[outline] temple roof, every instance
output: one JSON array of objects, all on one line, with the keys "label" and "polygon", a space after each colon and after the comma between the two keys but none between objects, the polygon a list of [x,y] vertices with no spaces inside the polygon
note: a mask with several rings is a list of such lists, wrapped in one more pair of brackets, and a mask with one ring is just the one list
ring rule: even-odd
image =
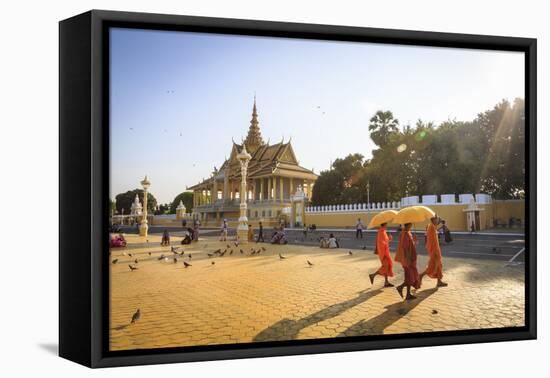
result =
[{"label": "temple roof", "polygon": [[252,116],[249,129],[248,134],[244,142],[247,146],[247,150],[251,153],[254,153],[259,147],[265,145],[259,128],[259,124],[256,105],[256,96],[254,96],[254,100]]},{"label": "temple roof", "polygon": [[248,166],[248,179],[254,179],[275,176],[279,176],[312,180],[316,180],[318,176],[312,171],[302,167],[299,164],[290,141],[285,143],[284,140],[279,143],[271,145],[264,143],[261,136],[257,120],[256,101],[254,98],[254,103],[251,123],[247,137],[242,144],[233,143],[231,150],[230,157],[226,159],[216,174],[187,189],[198,189],[203,186],[211,183],[215,180],[223,179],[227,175],[230,180],[240,179],[241,175],[241,169],[237,156],[245,144],[247,150],[251,155],[251,159]]}]

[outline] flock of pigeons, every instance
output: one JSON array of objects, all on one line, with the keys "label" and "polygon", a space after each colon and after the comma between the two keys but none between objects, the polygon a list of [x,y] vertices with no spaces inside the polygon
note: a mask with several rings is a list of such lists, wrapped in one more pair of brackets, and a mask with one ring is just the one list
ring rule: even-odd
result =
[{"label": "flock of pigeons", "polygon": [[[175,265],[178,261],[187,257],[188,261],[182,261],[184,267],[187,268],[192,267],[191,261],[193,256],[190,252],[186,254],[184,250],[179,247],[170,246],[171,255],[166,256],[163,252],[158,256],[153,257],[152,252],[148,252],[148,256],[152,259],[168,262],[172,260]],[[216,257],[224,257],[227,252],[229,256],[233,255],[239,246],[239,242],[234,242],[234,246],[227,244],[225,249],[222,252],[221,248],[206,254],[209,259]],[[251,256],[255,256],[259,255],[263,252],[267,252],[267,248],[262,246],[259,249],[251,248],[248,253],[241,248],[238,249],[239,255]],[[123,255],[128,257],[134,261],[127,265],[131,272],[138,270],[139,259],[129,252],[123,251]],[[140,309],[138,309],[132,316],[130,324],[137,322],[141,317],[141,313]],[[307,266],[311,268],[315,265],[310,260],[306,259]],[[280,253],[278,253],[279,260],[283,260],[287,258]],[[120,258],[116,258],[111,261],[112,264],[117,264]],[[353,255],[353,251],[348,251],[348,255]],[[215,261],[211,261],[211,265],[215,265]],[[206,249],[208,245],[206,244],[202,247]],[[146,243],[150,243],[148,239]]]}]

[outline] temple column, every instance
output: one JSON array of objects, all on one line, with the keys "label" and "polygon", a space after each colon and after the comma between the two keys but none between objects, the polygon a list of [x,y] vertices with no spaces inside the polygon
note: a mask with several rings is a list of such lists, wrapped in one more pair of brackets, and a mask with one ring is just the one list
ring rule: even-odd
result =
[{"label": "temple column", "polygon": [[260,181],[260,200],[264,201],[264,178],[261,178]]},{"label": "temple column", "polygon": [[229,170],[227,167],[224,171],[224,176],[223,195],[223,199],[226,200],[227,200],[229,196],[229,191],[228,193],[229,187],[229,180],[228,176],[229,174]]},{"label": "temple column", "polygon": [[284,179],[281,175],[281,177],[279,177],[280,185],[279,184],[280,192],[280,197],[281,203],[284,199]]},{"label": "temple column", "polygon": [[292,178],[290,178],[290,188],[289,193],[291,197],[294,193],[294,179]]},{"label": "temple column", "polygon": [[213,187],[213,201],[211,202],[215,203],[217,201],[218,197],[218,189],[217,180],[214,180]]},{"label": "temple column", "polygon": [[278,196],[277,189],[277,177],[274,176],[272,179],[273,179],[273,198],[276,202]]},{"label": "temple column", "polygon": [[267,194],[266,199],[269,200],[271,199],[271,196],[272,192],[271,194],[272,182],[272,178],[270,177],[267,178],[268,182],[268,188],[267,186],[268,191]]}]

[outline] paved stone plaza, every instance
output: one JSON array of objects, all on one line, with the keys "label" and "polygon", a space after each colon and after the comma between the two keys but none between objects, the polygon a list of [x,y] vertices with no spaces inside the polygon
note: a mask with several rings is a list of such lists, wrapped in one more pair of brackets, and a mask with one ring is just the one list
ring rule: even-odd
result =
[{"label": "paved stone plaza", "polygon": [[[110,260],[118,259],[117,264],[111,264],[111,305],[110,350],[118,350],[333,337],[520,326],[524,325],[524,269],[522,265],[507,267],[503,261],[444,257],[444,280],[449,283],[448,287],[436,289],[434,281],[426,277],[415,301],[404,302],[394,288],[383,288],[383,278],[377,277],[372,287],[367,274],[378,269],[379,259],[372,251],[352,250],[353,255],[348,254],[349,249],[328,250],[310,246],[258,244],[251,244],[235,247],[232,242],[220,242],[214,237],[202,238],[200,242],[184,247],[185,253],[175,264],[169,247],[161,247],[159,235],[149,235],[148,241],[136,235],[126,235],[129,247],[112,250]],[[402,268],[396,263],[394,283],[402,282]],[[223,257],[207,256],[220,247],[222,251],[231,245]],[[266,247],[259,256],[249,256],[251,248]],[[132,316],[139,307],[142,316],[136,323],[130,324]],[[423,270],[428,257],[419,255],[419,271]],[[173,245],[178,247],[180,238],[172,234]],[[130,271],[128,264],[137,266],[138,270]],[[162,254],[168,257],[168,261],[158,259]],[[183,261],[193,265],[185,269]],[[309,267],[307,260],[315,265]]]}]

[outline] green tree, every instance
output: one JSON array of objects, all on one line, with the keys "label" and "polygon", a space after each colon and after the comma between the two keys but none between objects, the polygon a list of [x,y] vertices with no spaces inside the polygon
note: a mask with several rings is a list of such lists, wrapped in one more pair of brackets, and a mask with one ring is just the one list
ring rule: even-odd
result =
[{"label": "green tree", "polygon": [[[128,192],[117,194],[115,198],[116,202],[116,208],[118,213],[122,213],[122,209],[124,209],[124,214],[129,214],[130,212],[131,206],[134,201],[136,194],[137,194],[140,202],[143,206],[143,189],[135,189]],[[154,196],[148,191],[147,201],[148,200],[147,207],[148,213],[154,214],[157,207],[157,202]]]},{"label": "green tree", "polygon": [[185,191],[177,195],[171,203],[170,206],[169,213],[174,214],[176,213],[176,209],[180,202],[181,200],[186,208],[186,213],[191,213],[193,209],[193,192],[189,191]]},{"label": "green tree", "polygon": [[389,111],[378,111],[370,121],[371,140],[379,147],[372,151],[372,158],[365,161],[361,153],[351,154],[334,162],[330,170],[321,172],[312,194],[312,204],[319,205],[367,202],[367,184],[370,189],[370,202],[397,201],[406,195],[475,193],[484,192],[500,199],[523,198],[525,194],[525,112],[523,99],[517,99],[511,104],[507,101],[500,102],[494,108],[479,114],[475,119],[469,122],[446,121],[438,125],[420,120],[413,126],[405,125],[400,131],[397,121]]},{"label": "green tree", "polygon": [[326,171],[322,171],[319,176],[313,188],[312,197],[311,201],[314,206],[323,205],[338,204],[342,193],[345,187],[344,181],[344,177],[338,170],[330,170]]},{"label": "green tree", "polygon": [[395,119],[391,111],[386,111],[379,110],[375,114],[370,120],[369,128],[370,134],[371,139],[377,146],[382,147],[388,144],[391,134],[398,132],[399,121]]}]

